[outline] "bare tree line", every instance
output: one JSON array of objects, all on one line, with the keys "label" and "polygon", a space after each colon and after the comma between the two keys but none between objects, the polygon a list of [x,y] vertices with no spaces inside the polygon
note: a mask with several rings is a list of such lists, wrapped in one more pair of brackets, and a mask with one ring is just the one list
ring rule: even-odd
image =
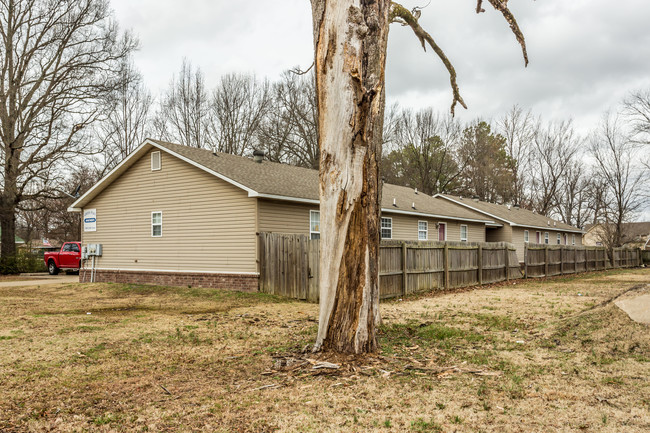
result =
[{"label": "bare tree line", "polygon": [[622,223],[633,220],[639,210],[648,205],[650,142],[650,91],[638,91],[623,102],[617,115],[605,114],[599,126],[586,136],[580,136],[570,120],[545,121],[528,110],[515,106],[491,123],[478,119],[464,126],[449,116],[438,114],[430,108],[418,111],[402,110],[389,121],[383,159],[385,180],[419,189],[429,194],[442,193],[470,196],[497,203],[509,203],[557,218],[568,224],[579,227],[596,223],[605,223],[611,232],[602,243],[613,246],[621,245]]},{"label": "bare tree line", "polygon": [[[173,77],[167,89],[154,101],[149,92],[140,87],[142,78],[127,65],[129,71],[123,73],[130,78],[130,88],[118,89],[107,101],[109,124],[100,123],[97,131],[101,142],[105,144],[100,172],[105,172],[113,167],[127,154],[142,143],[144,137],[148,136],[193,147],[212,149],[222,152],[240,155],[250,154],[255,149],[264,150],[269,160],[314,168],[318,167],[318,151],[314,81],[312,75],[300,76],[286,71],[275,84],[266,79],[259,79],[253,74],[232,73],[222,76],[212,90],[206,87],[204,74],[184,59],[178,74]],[[122,90],[128,90],[132,93],[129,99],[123,98]],[[128,135],[120,131],[129,131]]]}]

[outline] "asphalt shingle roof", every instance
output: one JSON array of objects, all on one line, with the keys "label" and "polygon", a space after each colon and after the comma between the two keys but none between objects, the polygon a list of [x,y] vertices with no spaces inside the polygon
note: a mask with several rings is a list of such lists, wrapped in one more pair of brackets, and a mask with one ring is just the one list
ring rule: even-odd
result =
[{"label": "asphalt shingle roof", "polygon": [[580,229],[566,224],[543,215],[524,209],[518,209],[513,206],[510,206],[480,201],[474,199],[445,194],[440,195],[473,208],[481,212],[492,215],[504,222],[510,222],[521,226],[541,228],[547,228],[553,230],[563,230],[580,231]]},{"label": "asphalt shingle roof", "polygon": [[[195,148],[157,140],[150,140],[158,145],[172,152],[182,156],[260,194],[302,199],[319,200],[319,183],[317,170],[266,161],[258,163],[249,158],[218,152],[214,154],[210,150]],[[382,208],[388,210],[413,212],[464,219],[484,221],[488,222],[494,220],[482,214],[462,207],[443,199],[431,197],[421,192],[417,193],[411,188],[394,185],[385,183],[383,189]],[[393,207],[393,198],[397,203]]]}]

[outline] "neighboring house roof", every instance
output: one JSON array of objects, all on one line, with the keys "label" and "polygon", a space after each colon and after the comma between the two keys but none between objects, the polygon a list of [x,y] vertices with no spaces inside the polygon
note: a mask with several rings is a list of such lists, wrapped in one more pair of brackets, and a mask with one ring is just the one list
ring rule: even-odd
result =
[{"label": "neighboring house roof", "polygon": [[[23,239],[16,235],[15,236],[15,243],[18,244],[23,244],[26,242]],[[0,227],[0,237],[2,232],[2,231]]]},{"label": "neighboring house roof", "polygon": [[[631,223],[622,223],[622,243],[635,242],[645,242],[650,236],[650,222],[631,222]],[[591,232],[600,227],[602,224],[588,224],[584,227],[586,232]]]},{"label": "neighboring house roof", "polygon": [[[319,204],[319,182],[317,170],[266,161],[260,164],[249,158],[220,152],[215,154],[211,151],[157,140],[148,139],[92,188],[71,205],[69,211],[79,211],[105,188],[152,148],[157,148],[177,157],[246,191],[250,197],[257,197],[315,204]],[[493,219],[475,211],[454,205],[443,200],[434,198],[422,193],[416,193],[413,189],[385,183],[383,187],[382,211],[389,212],[485,223],[494,223]],[[392,206],[394,198],[397,206]]]},{"label": "neighboring house roof", "polygon": [[440,197],[481,213],[485,215],[513,226],[519,226],[544,230],[566,231],[570,232],[583,233],[580,229],[534,212],[512,206],[498,204],[481,201],[475,199],[467,198],[445,194],[437,194],[433,197]]}]

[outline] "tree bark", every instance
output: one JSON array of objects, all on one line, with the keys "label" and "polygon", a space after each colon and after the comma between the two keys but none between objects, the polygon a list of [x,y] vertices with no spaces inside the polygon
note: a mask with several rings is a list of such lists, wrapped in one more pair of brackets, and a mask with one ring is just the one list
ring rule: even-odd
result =
[{"label": "tree bark", "polygon": [[315,348],[346,353],[360,353],[376,351],[375,325],[379,319],[379,298],[378,271],[380,204],[381,185],[379,179],[384,108],[385,104],[384,86],[386,51],[389,23],[390,0],[354,0],[348,1],[312,0],[314,25],[315,57],[320,155],[320,221],[321,227],[320,304],[319,329]]}]

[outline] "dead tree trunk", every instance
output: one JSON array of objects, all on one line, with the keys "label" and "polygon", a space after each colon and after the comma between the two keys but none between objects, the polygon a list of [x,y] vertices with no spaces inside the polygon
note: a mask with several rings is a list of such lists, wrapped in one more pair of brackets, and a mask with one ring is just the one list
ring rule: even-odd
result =
[{"label": "dead tree trunk", "polygon": [[[453,92],[452,115],[456,102],[465,107],[457,87],[455,70],[433,38],[417,24],[421,8],[410,10],[388,0],[312,0],[320,156],[320,217],[321,241],[319,330],[314,350],[321,349],[347,353],[360,353],[376,351],[375,326],[379,321],[378,259],[379,253],[381,185],[379,179],[385,94],[384,90],[386,54],[389,25],[393,21],[411,27],[425,49],[429,45],[448,69]],[[488,0],[492,5],[503,14],[521,44],[527,62],[523,36],[503,0]],[[478,0],[476,12],[482,12],[482,0]]]},{"label": "dead tree trunk", "polygon": [[315,348],[350,353],[372,352],[377,348],[374,327],[379,316],[378,305],[379,296],[377,260],[379,249],[380,190],[379,169],[381,158],[381,138],[384,108],[384,80],[390,1],[382,0],[374,2],[312,0],[316,54],[315,58],[320,150],[320,211],[321,219],[320,306],[319,329]]}]

